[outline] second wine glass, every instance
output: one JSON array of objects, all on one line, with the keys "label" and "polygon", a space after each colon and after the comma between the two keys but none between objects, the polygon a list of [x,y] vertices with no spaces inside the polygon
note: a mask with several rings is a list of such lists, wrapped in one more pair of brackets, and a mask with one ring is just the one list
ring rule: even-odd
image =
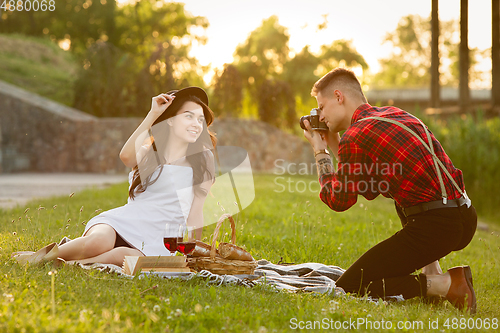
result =
[{"label": "second wine glass", "polygon": [[189,226],[183,225],[182,224],[179,228],[179,235],[183,235],[181,241],[177,243],[177,250],[182,253],[186,255],[187,255],[194,251],[196,244],[195,239],[194,241],[193,234],[194,228]]}]

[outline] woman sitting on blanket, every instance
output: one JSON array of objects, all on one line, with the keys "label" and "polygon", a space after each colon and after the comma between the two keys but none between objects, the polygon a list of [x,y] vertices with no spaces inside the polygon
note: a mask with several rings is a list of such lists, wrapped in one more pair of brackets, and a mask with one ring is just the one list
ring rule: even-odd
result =
[{"label": "woman sitting on blanket", "polygon": [[13,256],[21,263],[32,263],[63,259],[68,262],[89,263],[105,263],[122,265],[125,256],[166,256],[172,254],[164,247],[163,240],[166,224],[173,224],[174,228],[186,224],[196,229],[195,238],[201,239],[203,223],[203,204],[214,180],[215,173],[213,153],[209,150],[215,148],[216,138],[208,129],[214,118],[213,112],[208,108],[208,97],[203,89],[196,87],[189,87],[153,97],[151,109],[143,121],[124,145],[120,153],[120,158],[127,167],[133,168],[129,175],[129,197],[126,205],[101,213],[89,221],[82,236],[59,246],[53,243],[35,253],[17,253]]}]

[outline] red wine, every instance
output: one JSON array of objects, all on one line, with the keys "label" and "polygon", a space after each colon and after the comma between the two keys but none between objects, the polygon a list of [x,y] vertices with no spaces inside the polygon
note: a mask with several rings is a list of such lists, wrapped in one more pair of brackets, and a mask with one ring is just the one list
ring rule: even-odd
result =
[{"label": "red wine", "polygon": [[182,241],[182,237],[164,237],[164,246],[172,253],[176,252],[178,247],[178,243]]},{"label": "red wine", "polygon": [[178,242],[177,245],[177,250],[182,253],[186,255],[190,253],[195,249],[196,243],[197,242]]}]

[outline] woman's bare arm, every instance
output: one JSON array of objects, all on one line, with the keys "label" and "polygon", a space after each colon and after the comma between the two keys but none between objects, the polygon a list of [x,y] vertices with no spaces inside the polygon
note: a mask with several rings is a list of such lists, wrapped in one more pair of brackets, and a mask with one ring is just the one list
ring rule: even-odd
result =
[{"label": "woman's bare arm", "polygon": [[[128,167],[133,168],[138,164],[138,159],[139,147],[142,146],[147,139],[148,135],[148,131],[156,120],[171,104],[175,96],[164,94],[160,94],[160,95],[153,97],[151,110],[150,110],[145,118],[134,132],[125,143],[119,155],[122,162]],[[140,143],[136,148],[136,142]]]},{"label": "woman's bare arm", "polygon": [[193,226],[196,230],[195,239],[201,240],[204,223],[203,208],[205,200],[214,182],[215,178],[215,171],[214,158],[213,154],[209,151],[207,151],[207,161],[208,165],[209,173],[212,177],[210,177],[200,184],[194,186],[195,192],[193,201],[189,215],[187,221],[187,226]]},{"label": "woman's bare arm", "polygon": [[193,201],[187,221],[187,225],[195,228],[195,239],[201,240],[204,224],[203,208],[204,204],[207,194],[199,194],[195,193]]}]

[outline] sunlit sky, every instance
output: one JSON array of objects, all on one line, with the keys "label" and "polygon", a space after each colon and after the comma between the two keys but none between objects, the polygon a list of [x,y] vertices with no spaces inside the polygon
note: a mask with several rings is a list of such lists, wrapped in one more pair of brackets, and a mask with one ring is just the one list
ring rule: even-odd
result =
[{"label": "sunlit sky", "polygon": [[[400,19],[409,14],[417,14],[427,18],[431,12],[431,0],[301,0],[185,0],[185,9],[194,15],[207,17],[210,25],[206,32],[209,41],[204,45],[193,45],[191,55],[197,58],[202,65],[209,65],[213,68],[221,68],[224,63],[232,63],[235,48],[247,39],[249,33],[261,25],[262,21],[272,15],[278,15],[280,25],[287,27],[290,38],[289,45],[292,51],[298,52],[306,45],[310,45],[310,51],[317,51],[321,45],[329,44],[338,39],[352,40],[354,46],[367,62],[372,73],[379,70],[378,60],[388,55],[391,50],[390,43],[382,44],[386,33],[395,30]],[[482,49],[491,48],[491,0],[469,0],[469,47]],[[439,16],[441,20],[460,19],[460,0],[439,0]],[[317,26],[324,21],[324,14],[327,14],[328,25],[326,29],[318,31]],[[485,63],[482,69],[489,69],[490,63]],[[208,81],[212,74],[209,74],[204,81]]]}]

